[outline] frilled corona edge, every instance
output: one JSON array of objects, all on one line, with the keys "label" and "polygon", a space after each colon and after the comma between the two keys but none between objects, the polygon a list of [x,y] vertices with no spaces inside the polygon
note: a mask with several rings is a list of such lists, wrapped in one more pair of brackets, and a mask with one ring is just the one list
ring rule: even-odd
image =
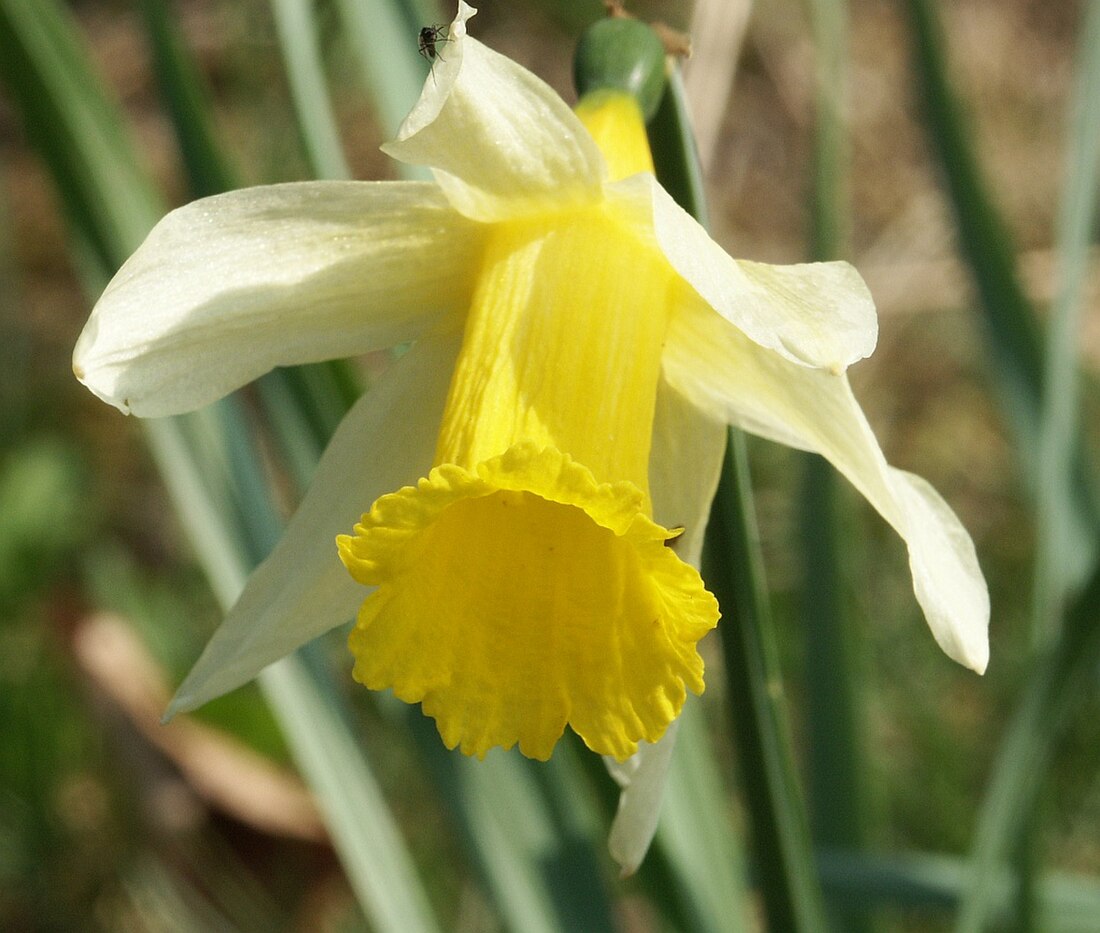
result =
[{"label": "frilled corona edge", "polygon": [[451,465],[439,466],[417,485],[380,498],[351,536],[339,538],[340,556],[358,581],[379,587],[364,603],[351,638],[356,678],[372,689],[392,688],[406,702],[422,702],[448,746],[481,756],[491,747],[518,745],[525,755],[546,760],[568,723],[594,751],[623,759],[636,751],[638,740],[656,741],[681,709],[687,690],[703,690],[703,664],[694,644],[718,622],[718,607],[693,568],[681,562],[665,542],[676,536],[644,515],[642,493],[630,483],[599,484],[588,470],[556,449],[520,445],[470,471]]}]

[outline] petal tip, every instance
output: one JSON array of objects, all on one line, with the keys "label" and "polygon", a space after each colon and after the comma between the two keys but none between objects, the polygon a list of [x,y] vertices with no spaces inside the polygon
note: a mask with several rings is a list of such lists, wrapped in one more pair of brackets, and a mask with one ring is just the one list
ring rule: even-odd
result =
[{"label": "petal tip", "polygon": [[478,10],[462,0],[459,0],[457,13],[455,18],[452,22],[450,29],[455,31],[455,35],[450,36],[450,38],[460,38],[466,34],[465,23],[472,17],[477,14]]},{"label": "petal tip", "polygon": [[172,698],[160,719],[161,725],[168,725],[178,714],[188,712],[195,708],[194,698],[188,694],[178,693]]},{"label": "petal tip", "polygon": [[87,368],[74,358],[72,369],[75,378],[94,395],[102,401],[118,410],[125,415],[132,415],[131,399],[127,397],[119,398],[112,389],[102,384],[105,380],[96,378],[96,372],[94,368]]},{"label": "petal tip", "polygon": [[632,862],[621,864],[619,875],[620,880],[625,880],[633,876],[637,872],[640,863],[633,861]]},{"label": "petal tip", "polygon": [[980,644],[976,645],[970,646],[965,655],[961,660],[964,665],[979,675],[984,675],[987,669],[990,655],[988,640],[983,640]]}]

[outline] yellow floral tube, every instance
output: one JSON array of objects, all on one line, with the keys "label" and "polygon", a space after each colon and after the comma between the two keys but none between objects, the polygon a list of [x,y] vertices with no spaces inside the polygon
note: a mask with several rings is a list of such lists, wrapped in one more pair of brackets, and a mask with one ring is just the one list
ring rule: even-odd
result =
[{"label": "yellow floral tube", "polygon": [[[389,688],[436,719],[445,744],[479,756],[497,744],[545,760],[568,723],[594,751],[623,759],[636,751],[638,740],[656,741],[682,708],[686,688],[701,693],[703,666],[694,645],[717,621],[719,609],[694,570],[664,545],[676,534],[652,522],[647,475],[656,396],[674,276],[663,256],[631,234],[606,203],[499,223],[488,241],[440,431],[435,469],[417,485],[380,499],[351,536],[339,538],[340,555],[357,581],[379,587],[365,602],[349,644],[356,656],[355,677],[372,689]],[[612,137],[620,124],[648,162],[638,109],[609,98],[592,112]]]}]

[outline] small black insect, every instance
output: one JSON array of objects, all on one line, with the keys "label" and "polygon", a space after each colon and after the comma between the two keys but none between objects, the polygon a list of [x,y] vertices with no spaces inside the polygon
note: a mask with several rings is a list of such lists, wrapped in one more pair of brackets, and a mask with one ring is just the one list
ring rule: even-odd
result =
[{"label": "small black insect", "polygon": [[441,24],[422,27],[419,33],[418,48],[419,54],[430,62],[434,62],[439,57],[438,43],[450,41],[447,34],[447,25]]}]

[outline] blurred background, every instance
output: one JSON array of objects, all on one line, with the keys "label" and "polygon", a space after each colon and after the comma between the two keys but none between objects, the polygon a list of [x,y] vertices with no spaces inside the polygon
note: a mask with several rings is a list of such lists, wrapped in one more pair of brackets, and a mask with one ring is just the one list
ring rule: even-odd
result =
[{"label": "blurred background", "polygon": [[[1045,328],[1068,269],[1058,214],[1072,184],[1066,154],[1082,123],[1072,106],[1087,4],[1033,0],[956,0],[943,4],[849,0],[835,51],[847,77],[841,234],[830,249],[855,263],[874,293],[882,321],[878,351],[852,371],[853,384],[890,462],[926,477],[955,509],[973,537],[992,595],[991,665],[983,679],[953,664],[935,646],[914,600],[901,541],[846,485],[834,489],[842,545],[837,590],[850,632],[833,684],[853,712],[841,737],[814,718],[822,702],[806,627],[805,465],[800,454],[758,441],[750,444],[758,517],[792,738],[816,832],[843,803],[813,792],[815,760],[831,742],[851,743],[860,789],[850,844],[883,860],[821,869],[835,929],[949,930],[1010,725],[1042,668],[1044,643],[1032,625],[1036,553],[1036,436],[1020,429],[997,313],[1017,301]],[[136,422],[95,400],[71,375],[70,353],[91,306],[95,246],[79,234],[81,201],[48,166],[49,82],[29,93],[9,39],[0,39],[0,274],[0,930],[377,930],[332,846],[325,821],[257,687],[247,687],[165,727],[157,721],[168,699],[222,616]],[[277,4],[251,0],[2,2],[0,33],[41,14],[68,23],[165,209],[200,191],[164,81],[158,25],[168,23],[207,107],[221,168],[234,186],[307,178],[319,172],[299,131]],[[706,176],[712,234],[735,256],[770,262],[803,262],[815,254],[815,170],[820,152],[821,2],[653,2],[630,9],[693,36],[683,78]],[[709,644],[708,692],[699,705],[718,784],[703,819],[721,824],[742,887],[738,912],[692,912],[673,845],[657,852],[637,879],[620,880],[603,844],[615,793],[583,748],[564,747],[592,821],[549,848],[562,865],[543,864],[548,929],[778,929],[755,884],[753,828],[735,764],[743,750],[728,721],[721,659]],[[1048,755],[1027,765],[1035,801],[1009,821],[1028,826],[1028,861],[1042,879],[1038,929],[1100,929],[1100,696],[1095,658],[1076,692],[1057,707]],[[348,688],[353,724],[440,929],[475,931],[518,928],[476,843],[403,720],[381,709]],[[356,179],[396,177],[378,146],[392,130],[360,59],[364,38],[349,27],[343,0],[320,0],[309,7],[346,166]],[[571,52],[580,30],[603,12],[588,0],[484,0],[471,32],[547,80],[572,103]],[[1083,449],[1095,444],[1100,331],[1095,225],[1089,222],[1071,366],[1079,364]],[[942,25],[936,46],[965,137],[961,156],[936,116],[913,9],[932,8]],[[951,175],[975,167],[985,186],[977,209]],[[340,673],[349,670],[339,634],[323,650]],[[1008,264],[982,255],[991,228]],[[424,7],[421,23],[446,22],[452,12]],[[533,772],[535,784],[556,782],[562,766]],[[1055,914],[1042,914],[1051,890],[1064,896]],[[485,797],[509,811],[511,796]]]}]

